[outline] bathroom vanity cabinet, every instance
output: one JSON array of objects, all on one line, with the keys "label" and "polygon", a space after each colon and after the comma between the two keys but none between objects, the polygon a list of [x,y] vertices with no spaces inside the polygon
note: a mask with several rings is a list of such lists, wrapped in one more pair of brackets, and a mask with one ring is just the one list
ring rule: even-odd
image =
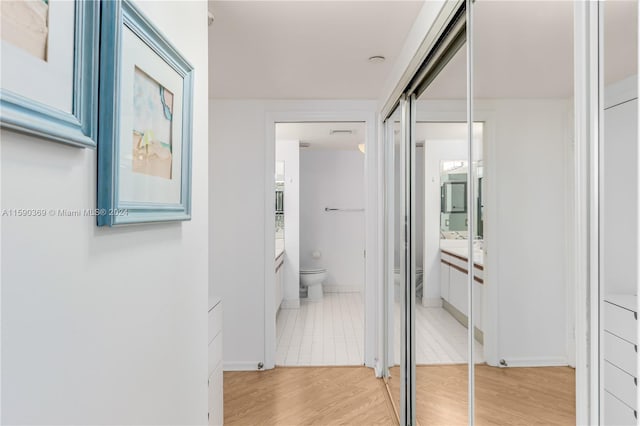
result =
[{"label": "bathroom vanity cabinet", "polygon": [[[468,302],[467,298],[468,278],[468,258],[465,251],[460,249],[441,249],[440,278],[440,284],[441,296],[443,300],[443,308],[446,310],[460,322],[466,326],[468,323]],[[475,262],[473,274],[474,280],[474,318],[476,339],[482,342],[482,319],[483,277],[484,267],[481,262]]]},{"label": "bathroom vanity cabinet", "polygon": [[208,325],[208,338],[209,342],[208,347],[208,425],[222,425],[224,420],[223,415],[223,378],[222,347],[222,304],[220,299],[209,300]]},{"label": "bathroom vanity cabinet", "polygon": [[278,312],[282,303],[283,299],[284,291],[284,279],[283,275],[284,257],[284,251],[279,251],[281,252],[276,252],[275,267],[275,301],[274,312]]}]

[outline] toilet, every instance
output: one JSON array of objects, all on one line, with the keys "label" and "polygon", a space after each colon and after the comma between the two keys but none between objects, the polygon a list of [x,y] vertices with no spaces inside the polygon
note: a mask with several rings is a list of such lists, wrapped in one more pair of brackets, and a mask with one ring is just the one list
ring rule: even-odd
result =
[{"label": "toilet", "polygon": [[323,297],[323,290],[322,285],[327,275],[326,269],[318,268],[320,269],[302,268],[300,270],[300,286],[307,289],[307,299],[310,301],[320,301]]}]

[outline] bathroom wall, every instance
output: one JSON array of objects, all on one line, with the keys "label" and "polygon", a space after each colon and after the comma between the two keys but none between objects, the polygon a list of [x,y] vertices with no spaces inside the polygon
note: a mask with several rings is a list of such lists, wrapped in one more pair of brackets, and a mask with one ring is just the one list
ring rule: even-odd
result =
[{"label": "bathroom wall", "polygon": [[[2,424],[172,424],[207,424],[207,356],[208,182],[207,105],[208,79],[206,2],[139,2],[138,5],[195,67],[194,94],[192,220],[184,223],[136,225],[115,229],[97,228],[93,217],[2,217],[2,290]],[[1,208],[96,208],[96,150],[80,149],[2,130],[1,135]]]},{"label": "bathroom wall", "polygon": [[[211,222],[220,226],[212,226],[210,238],[210,292],[222,297],[224,305],[224,347],[223,360],[225,370],[255,370],[259,362],[265,361],[265,300],[265,230],[270,216],[265,216],[266,123],[267,114],[289,112],[323,114],[327,116],[339,112],[375,113],[376,101],[287,101],[210,99],[210,214]],[[367,205],[377,206],[375,190],[367,200]],[[372,351],[366,363],[373,364],[374,355]],[[367,228],[376,226],[377,219],[367,224]],[[375,276],[371,282],[375,289]]]},{"label": "bathroom wall", "polygon": [[465,140],[454,139],[448,140],[444,139],[434,140],[427,139],[425,143],[423,160],[425,165],[425,175],[422,184],[424,192],[425,207],[424,222],[429,225],[424,227],[424,248],[423,285],[424,290],[422,302],[423,306],[441,306],[440,285],[440,177],[441,160],[463,160],[467,158],[467,145]]},{"label": "bathroom wall", "polygon": [[636,294],[638,279],[638,216],[638,125],[637,74],[626,79],[606,87],[605,92],[603,172],[604,198],[602,204],[603,225],[602,229],[604,289],[606,294],[615,293]]},{"label": "bathroom wall", "polygon": [[[572,276],[573,224],[572,204],[574,192],[572,181],[573,172],[572,99],[510,99],[477,101],[477,117],[486,116],[484,159],[485,201],[485,292],[486,298],[484,324],[488,324],[487,315],[496,309],[497,353],[485,352],[488,362],[495,363],[503,357],[510,366],[563,365],[568,364],[567,347],[574,326],[567,314],[570,302],[567,298],[569,287],[574,285]],[[485,340],[485,348],[492,345]],[[492,290],[491,283],[497,283]]]},{"label": "bathroom wall", "polygon": [[[322,267],[327,269],[328,275],[324,285],[325,292],[350,292],[363,290],[365,267],[364,257],[365,243],[365,212],[326,212],[324,207],[341,208],[365,208],[364,187],[364,155],[358,151],[324,151],[303,149],[300,153],[300,264],[304,267]],[[321,253],[321,259],[313,259],[312,254],[315,250]]]},{"label": "bathroom wall", "polygon": [[283,300],[281,306],[285,308],[298,308],[300,304],[299,299],[300,240],[301,227],[300,222],[301,209],[300,194],[300,149],[298,140],[276,140],[275,153],[276,161],[284,161],[284,178],[285,182],[284,193],[284,220],[285,224],[284,239],[285,258],[283,268]]}]

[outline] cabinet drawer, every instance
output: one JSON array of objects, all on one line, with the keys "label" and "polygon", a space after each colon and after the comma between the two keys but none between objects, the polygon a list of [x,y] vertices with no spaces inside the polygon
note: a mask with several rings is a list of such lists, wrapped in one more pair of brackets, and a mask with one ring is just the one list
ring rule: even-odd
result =
[{"label": "cabinet drawer", "polygon": [[209,409],[208,425],[213,426],[223,425],[224,418],[223,415],[223,374],[222,365],[220,365],[212,373],[209,378],[208,401],[208,411]]},{"label": "cabinet drawer", "polygon": [[213,309],[209,311],[208,316],[208,341],[209,343],[219,334],[222,329],[222,315],[223,315],[221,303],[218,303]]},{"label": "cabinet drawer", "polygon": [[636,417],[637,413],[608,392],[604,391],[604,425],[611,426],[635,426],[637,421]]},{"label": "cabinet drawer", "polygon": [[636,397],[637,387],[635,378],[607,361],[604,361],[604,389],[609,392],[633,409],[636,409]]},{"label": "cabinet drawer", "polygon": [[605,301],[604,306],[604,319],[604,329],[609,332],[634,344],[638,344],[636,332],[637,328],[637,321],[634,312],[620,307]]},{"label": "cabinet drawer", "polygon": [[637,347],[634,345],[608,332],[604,332],[604,358],[612,364],[620,368],[636,378],[637,376]]},{"label": "cabinet drawer", "polygon": [[222,333],[219,333],[209,345],[208,348],[208,371],[210,375],[217,366],[221,364],[222,358]]}]

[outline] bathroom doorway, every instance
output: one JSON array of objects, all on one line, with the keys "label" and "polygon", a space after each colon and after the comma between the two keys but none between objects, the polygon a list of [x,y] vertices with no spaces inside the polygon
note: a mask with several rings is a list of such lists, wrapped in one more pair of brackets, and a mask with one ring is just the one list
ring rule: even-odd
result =
[{"label": "bathroom doorway", "polygon": [[279,122],[275,124],[275,260],[275,300],[273,305],[276,319],[275,366],[345,366],[365,364],[365,304],[366,250],[365,227],[366,181],[365,170],[366,122]]}]

